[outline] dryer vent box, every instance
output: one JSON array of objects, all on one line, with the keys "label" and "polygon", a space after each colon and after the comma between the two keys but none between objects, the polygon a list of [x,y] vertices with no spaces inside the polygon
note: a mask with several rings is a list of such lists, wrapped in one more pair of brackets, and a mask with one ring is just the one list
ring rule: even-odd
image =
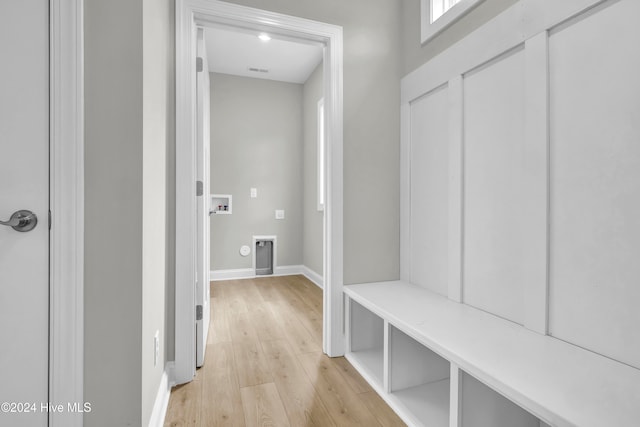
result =
[{"label": "dryer vent box", "polygon": [[255,250],[256,263],[255,274],[258,275],[269,275],[273,274],[273,240],[257,240]]}]

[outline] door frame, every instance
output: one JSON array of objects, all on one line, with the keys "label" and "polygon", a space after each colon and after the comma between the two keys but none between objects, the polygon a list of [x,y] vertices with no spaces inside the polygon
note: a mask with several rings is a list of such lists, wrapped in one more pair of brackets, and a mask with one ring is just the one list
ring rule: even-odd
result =
[{"label": "door frame", "polygon": [[[83,405],[84,295],[84,164],[83,19],[83,0],[49,0],[50,34],[50,197],[50,252],[49,353],[49,401],[54,404],[62,404],[66,410],[59,412],[49,412],[49,427],[81,427],[83,423],[83,413],[68,411],[67,403]],[[48,221],[42,221],[40,226],[46,226]]]},{"label": "door frame", "polygon": [[343,308],[343,44],[342,27],[310,20],[228,3],[217,0],[176,0],[176,237],[175,304],[175,351],[174,382],[178,384],[191,381],[195,373],[195,267],[194,241],[196,212],[195,203],[195,77],[196,73],[195,46],[197,25],[220,24],[265,31],[287,37],[324,44],[324,91],[327,137],[326,150],[326,200],[324,222],[324,275],[323,351],[331,357],[344,355]]}]

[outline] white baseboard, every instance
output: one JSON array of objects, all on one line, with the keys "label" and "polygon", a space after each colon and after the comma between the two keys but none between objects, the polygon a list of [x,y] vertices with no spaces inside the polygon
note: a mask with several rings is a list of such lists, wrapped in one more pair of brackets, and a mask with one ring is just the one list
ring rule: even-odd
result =
[{"label": "white baseboard", "polygon": [[153,409],[149,423],[149,427],[163,427],[165,419],[169,401],[171,389],[168,372],[173,370],[169,362],[165,367],[158,390]]},{"label": "white baseboard", "polygon": [[303,266],[301,265],[294,265],[290,266],[276,266],[275,269],[273,276],[280,276],[297,275],[302,274],[302,270]]},{"label": "white baseboard", "polygon": [[310,267],[304,266],[302,266],[302,274],[317,286],[322,289],[323,289],[324,281],[322,276],[309,268]]},{"label": "white baseboard", "polygon": [[[315,284],[321,288],[323,287],[323,280],[321,276],[304,265],[293,265],[289,266],[276,266],[273,276],[278,276],[297,275],[302,274]],[[255,275],[255,271],[250,268],[245,269],[235,269],[210,271],[210,281],[234,280],[261,277]]]},{"label": "white baseboard", "polygon": [[220,270],[210,271],[210,281],[232,280],[248,278],[252,278],[255,277],[255,271],[251,268],[244,269],[240,269]]}]

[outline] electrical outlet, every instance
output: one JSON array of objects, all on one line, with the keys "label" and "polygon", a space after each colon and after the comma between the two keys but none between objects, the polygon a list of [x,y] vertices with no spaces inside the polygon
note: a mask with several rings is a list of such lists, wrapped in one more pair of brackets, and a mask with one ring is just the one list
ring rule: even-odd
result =
[{"label": "electrical outlet", "polygon": [[250,197],[253,198],[257,198],[257,188],[251,188],[250,191]]},{"label": "electrical outlet", "polygon": [[285,211],[283,210],[275,210],[275,219],[284,219],[285,217]]},{"label": "electrical outlet", "polygon": [[155,333],[154,338],[154,367],[156,367],[159,359],[160,344],[159,341],[159,332],[158,329]]}]

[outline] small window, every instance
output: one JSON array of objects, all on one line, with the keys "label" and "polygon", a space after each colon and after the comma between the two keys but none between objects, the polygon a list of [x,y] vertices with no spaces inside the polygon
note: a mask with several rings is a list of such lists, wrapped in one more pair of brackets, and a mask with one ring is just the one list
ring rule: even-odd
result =
[{"label": "small window", "polygon": [[424,43],[437,35],[467,13],[484,0],[421,0],[421,42]]},{"label": "small window", "polygon": [[318,101],[317,110],[317,125],[318,129],[317,134],[317,207],[318,211],[323,211],[325,202],[325,155],[326,151],[325,136],[325,125],[324,102],[323,98]]},{"label": "small window", "polygon": [[434,22],[438,19],[454,5],[461,0],[431,0],[431,14],[430,18],[432,24]]}]

